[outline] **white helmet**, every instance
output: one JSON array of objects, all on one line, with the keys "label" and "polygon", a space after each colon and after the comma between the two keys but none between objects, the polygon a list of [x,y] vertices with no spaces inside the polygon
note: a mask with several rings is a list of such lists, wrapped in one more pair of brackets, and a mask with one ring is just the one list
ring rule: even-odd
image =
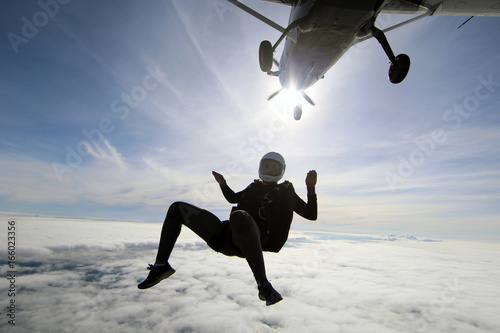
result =
[{"label": "white helmet", "polygon": [[[273,183],[279,181],[283,176],[285,172],[286,166],[285,161],[282,155],[276,152],[270,152],[266,154],[262,157],[262,158],[259,165],[259,178],[265,182]],[[262,162],[265,160],[272,160],[278,162],[282,167],[281,172],[278,176],[274,176],[266,175],[262,174]]]}]

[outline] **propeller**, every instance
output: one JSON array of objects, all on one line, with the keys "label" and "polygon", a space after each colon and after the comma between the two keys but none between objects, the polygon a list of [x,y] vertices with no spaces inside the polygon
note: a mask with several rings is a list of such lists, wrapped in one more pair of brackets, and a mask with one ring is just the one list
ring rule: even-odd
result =
[{"label": "propeller", "polygon": [[269,101],[271,100],[279,94],[283,89],[284,88],[282,88],[278,90],[269,96],[267,99]]},{"label": "propeller", "polygon": [[314,101],[303,91],[302,90],[301,94],[304,99],[310,104],[313,106],[315,105]]},{"label": "propeller", "polygon": [[[303,90],[300,94],[307,102],[313,106],[315,105],[315,103]],[[280,89],[271,94],[267,99],[269,101],[273,99],[275,97],[284,90],[282,89],[284,88],[280,88]]]}]

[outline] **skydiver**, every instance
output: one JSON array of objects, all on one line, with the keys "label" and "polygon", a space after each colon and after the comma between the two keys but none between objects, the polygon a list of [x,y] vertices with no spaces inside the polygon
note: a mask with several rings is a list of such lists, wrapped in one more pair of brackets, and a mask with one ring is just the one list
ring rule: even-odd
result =
[{"label": "skydiver", "polygon": [[182,224],[186,226],[207,242],[208,246],[214,250],[228,256],[237,256],[246,259],[254,275],[259,290],[258,297],[269,306],[282,300],[282,296],[275,290],[267,279],[263,255],[262,251],[279,252],[285,243],[287,239],[294,212],[309,220],[317,220],[317,201],[315,190],[317,175],[315,169],[308,172],[305,182],[308,194],[306,203],[297,195],[291,183],[287,181],[277,184],[284,174],[286,166],[283,156],[275,152],[269,152],[262,157],[259,167],[259,176],[260,180],[256,180],[243,190],[236,193],[228,186],[222,174],[212,171],[213,176],[220,186],[224,196],[229,203],[237,205],[231,213],[228,221],[222,221],[213,214],[207,211],[183,202],[175,202],[169,208],[162,229],[155,264],[148,267],[150,271],[146,279],[138,285],[138,289],[147,289],[172,275],[175,271],[168,262],[171,252],[180,233]]}]

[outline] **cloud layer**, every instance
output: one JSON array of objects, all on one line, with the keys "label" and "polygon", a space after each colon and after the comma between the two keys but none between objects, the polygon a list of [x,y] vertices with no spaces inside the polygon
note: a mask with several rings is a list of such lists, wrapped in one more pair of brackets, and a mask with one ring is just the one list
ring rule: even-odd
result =
[{"label": "cloud layer", "polygon": [[[226,257],[214,252],[189,231],[183,231],[172,255],[171,264],[177,271],[173,276],[153,288],[142,291],[135,286],[147,276],[146,265],[154,261],[161,224],[103,221],[63,220],[28,217],[16,221],[18,229],[18,271],[16,301],[18,308],[15,331],[7,323],[2,315],[2,332],[81,332],[96,331],[123,332],[161,331],[184,332],[269,332],[273,331],[296,332],[491,332],[500,330],[500,323],[495,315],[498,311],[500,264],[498,257],[499,244],[420,239],[412,236],[376,236],[304,232],[294,231],[284,249],[278,254],[266,254],[268,276],[285,300],[268,308],[259,300],[251,272],[244,260]],[[6,264],[2,260],[1,271],[3,277],[6,273]],[[1,249],[2,258],[6,257],[5,249]]]}]

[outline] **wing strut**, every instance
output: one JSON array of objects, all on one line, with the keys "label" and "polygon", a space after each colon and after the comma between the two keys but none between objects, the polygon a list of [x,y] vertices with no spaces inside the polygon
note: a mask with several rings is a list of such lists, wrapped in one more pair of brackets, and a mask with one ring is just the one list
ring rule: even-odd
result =
[{"label": "wing strut", "polygon": [[[420,15],[408,20],[395,25],[390,27],[383,30],[381,31],[384,33],[391,31],[406,25],[423,18],[428,16],[432,16],[435,12],[439,10],[442,5],[442,1],[436,5],[432,7],[431,7],[424,13]],[[364,41],[373,37],[375,37],[371,35],[361,38],[360,38],[354,43],[356,44],[360,42]]]},{"label": "wing strut", "polygon": [[403,22],[383,30],[384,33],[391,31],[420,19],[428,16],[432,16],[442,5],[442,3],[440,3],[435,6],[429,8],[427,12],[423,13],[423,14]]},{"label": "wing strut", "polygon": [[236,0],[226,0],[228,1],[239,8],[243,10],[249,14],[253,16],[277,30],[283,33],[285,32],[285,28],[276,23],[268,18],[264,16],[247,6],[243,4]]}]

